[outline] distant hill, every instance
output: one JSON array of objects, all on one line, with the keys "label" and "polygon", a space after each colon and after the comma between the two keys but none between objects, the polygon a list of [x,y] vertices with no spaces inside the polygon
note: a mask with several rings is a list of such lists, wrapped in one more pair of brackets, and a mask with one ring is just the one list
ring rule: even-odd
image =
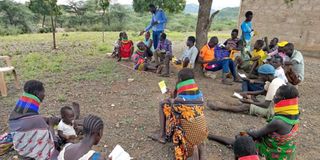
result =
[{"label": "distant hill", "polygon": [[[222,9],[218,15],[217,15],[216,19],[223,20],[236,20],[238,17],[239,11],[239,7],[230,7]],[[193,3],[189,4],[186,4],[184,11],[184,13],[192,14],[196,14],[198,13],[199,5],[195,4],[191,4]],[[211,12],[214,12],[214,10],[211,10]]]},{"label": "distant hill", "polygon": [[218,15],[217,15],[215,19],[222,20],[236,20],[238,19],[239,11],[239,7],[230,7],[222,9]]}]

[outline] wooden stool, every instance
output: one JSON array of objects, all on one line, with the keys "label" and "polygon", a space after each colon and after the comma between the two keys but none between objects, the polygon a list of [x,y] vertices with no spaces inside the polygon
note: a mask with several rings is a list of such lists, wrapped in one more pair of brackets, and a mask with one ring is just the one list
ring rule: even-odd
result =
[{"label": "wooden stool", "polygon": [[7,88],[5,80],[5,73],[8,72],[12,72],[12,73],[14,77],[15,82],[15,86],[18,90],[19,88],[20,90],[19,83],[15,69],[12,65],[11,62],[11,58],[8,56],[0,56],[0,60],[4,60],[6,64],[6,66],[4,67],[0,67],[0,90],[1,94],[3,97],[7,96]]}]

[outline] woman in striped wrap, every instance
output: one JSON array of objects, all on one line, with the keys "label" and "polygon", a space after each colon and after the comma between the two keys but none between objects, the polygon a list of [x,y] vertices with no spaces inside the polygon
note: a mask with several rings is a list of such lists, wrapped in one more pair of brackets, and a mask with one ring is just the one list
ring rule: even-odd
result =
[{"label": "woman in striped wrap", "polygon": [[193,69],[185,68],[178,73],[178,81],[175,89],[172,95],[172,99],[166,99],[160,103],[159,116],[160,114],[160,135],[156,135],[151,138],[160,142],[161,143],[166,143],[166,141],[172,141],[174,145],[175,157],[176,160],[185,160],[189,157],[192,157],[196,159],[204,159],[204,141],[207,137],[208,133],[205,119],[203,111],[204,109],[204,104],[202,92],[199,89],[197,84],[195,83]]},{"label": "woman in striped wrap", "polygon": [[[299,92],[294,86],[290,85],[283,85],[278,89],[274,98],[274,108],[275,116],[268,120],[268,124],[259,130],[255,130],[251,129],[247,131],[247,134],[253,138],[256,142],[256,144],[259,154],[267,160],[293,160],[297,158],[295,158],[296,146],[296,139],[298,130],[299,118],[300,112],[299,114],[298,100]],[[213,135],[209,135],[209,139],[217,141],[224,144],[231,145],[233,144],[234,140],[227,138]]]}]

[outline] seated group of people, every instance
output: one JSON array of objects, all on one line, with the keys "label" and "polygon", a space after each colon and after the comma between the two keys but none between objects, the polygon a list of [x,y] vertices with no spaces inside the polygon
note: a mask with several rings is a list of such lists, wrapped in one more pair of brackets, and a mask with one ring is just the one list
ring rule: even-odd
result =
[{"label": "seated group of people", "polygon": [[[134,69],[142,71],[153,71],[158,73],[167,78],[170,74],[170,62],[172,58],[172,45],[171,41],[167,39],[167,35],[165,33],[161,33],[159,42],[156,49],[154,49],[153,41],[150,37],[150,32],[145,32],[145,40],[137,43],[137,48],[138,49],[134,50],[134,45],[132,41],[128,40],[128,36],[125,32],[121,32],[114,48],[112,55],[113,57],[117,57],[119,62],[123,58],[127,58],[131,59],[134,63]],[[152,57],[155,59],[152,61]]]},{"label": "seated group of people", "polygon": [[[183,68],[178,74],[176,87],[172,91],[168,89],[168,94],[170,98],[162,100],[159,107],[160,131],[150,136],[150,138],[161,143],[172,142],[174,145],[175,159],[183,160],[188,158],[197,159],[206,159],[205,148],[205,141],[207,138],[232,147],[233,145],[236,159],[243,160],[259,160],[259,155],[269,160],[274,159],[295,159],[296,145],[296,140],[299,123],[299,117],[300,113],[298,103],[299,93],[296,87],[290,84],[286,84],[279,78],[274,76],[275,69],[272,65],[264,64],[258,68],[259,76],[264,82],[268,82],[265,89],[255,92],[246,92],[241,94],[245,97],[241,101],[244,105],[236,106],[229,106],[219,102],[213,102],[209,101],[205,104],[203,95],[199,87],[195,81],[193,70],[188,68]],[[242,130],[236,137],[236,139],[210,134],[207,127],[204,111],[206,105],[211,109],[216,111],[221,110],[235,112],[246,112],[255,115],[261,115],[267,117],[268,124],[260,129],[250,129],[244,132]],[[265,100],[260,102],[253,101],[250,96],[259,94],[265,96]]]}]

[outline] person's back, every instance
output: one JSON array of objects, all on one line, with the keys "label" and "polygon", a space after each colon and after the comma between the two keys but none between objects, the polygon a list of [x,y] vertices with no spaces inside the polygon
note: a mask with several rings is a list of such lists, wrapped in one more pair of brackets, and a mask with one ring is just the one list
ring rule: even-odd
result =
[{"label": "person's back", "polygon": [[302,82],[304,79],[304,60],[303,56],[301,52],[297,50],[294,50],[292,57],[291,56],[290,61],[294,61],[297,63],[293,63],[293,70],[298,74],[301,79]]},{"label": "person's back", "polygon": [[60,153],[58,157],[58,160],[102,160],[106,159],[104,158],[97,152],[91,149],[93,145],[97,145],[99,142],[101,138],[103,133],[103,129],[104,125],[102,120],[98,117],[93,115],[89,115],[84,119],[83,128],[83,129],[85,136],[79,143],[75,144],[67,144]]}]

